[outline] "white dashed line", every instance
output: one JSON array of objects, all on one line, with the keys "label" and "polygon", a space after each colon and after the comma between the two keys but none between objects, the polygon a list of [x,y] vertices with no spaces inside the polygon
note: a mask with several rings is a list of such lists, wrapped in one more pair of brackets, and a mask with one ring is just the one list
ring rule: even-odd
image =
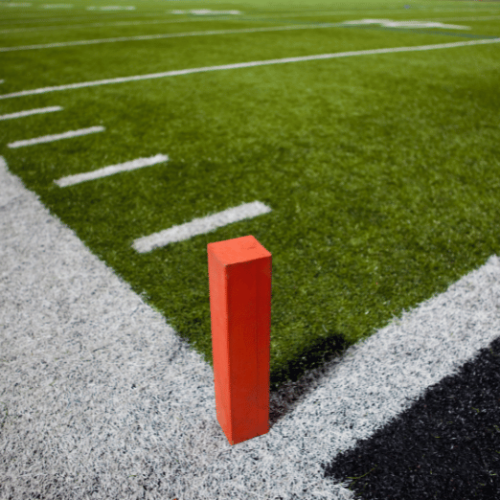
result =
[{"label": "white dashed line", "polygon": [[63,109],[62,107],[58,106],[51,106],[53,107],[40,108],[29,110],[8,114],[4,115],[0,115],[0,120],[4,120],[13,119],[30,116],[32,115],[41,114],[59,111]]},{"label": "white dashed line", "polygon": [[105,85],[131,82],[199,73],[273,65],[322,60],[349,57],[385,54],[403,52],[426,51],[478,45],[493,44],[500,43],[500,38],[494,38],[450,43],[419,46],[401,47],[376,49],[342,52],[307,56],[293,57],[269,60],[248,62],[232,64],[169,71],[158,73],[115,78],[42,88],[21,91],[8,94],[0,95],[0,100],[59,91],[70,90]]},{"label": "white dashed line", "polygon": [[156,248],[163,247],[171,243],[183,241],[195,236],[207,233],[216,229],[232,223],[255,217],[270,212],[271,208],[258,201],[245,204],[205,217],[195,219],[190,222],[172,227],[163,231],[141,238],[135,240],[133,244],[133,248],[140,253],[146,253]]},{"label": "white dashed line", "polygon": [[160,154],[157,155],[149,158],[141,158],[121,164],[110,166],[93,171],[64,177],[54,181],[59,187],[65,187],[77,184],[91,180],[93,180],[113,175],[117,173],[133,170],[154,165],[168,161],[168,156]]},{"label": "white dashed line", "polygon": [[18,141],[8,144],[8,148],[16,148],[51,142],[64,139],[72,138],[85,135],[104,131],[106,129],[101,126],[89,127],[91,128],[82,129],[74,131],[69,131],[61,134],[49,135],[31,139]]}]

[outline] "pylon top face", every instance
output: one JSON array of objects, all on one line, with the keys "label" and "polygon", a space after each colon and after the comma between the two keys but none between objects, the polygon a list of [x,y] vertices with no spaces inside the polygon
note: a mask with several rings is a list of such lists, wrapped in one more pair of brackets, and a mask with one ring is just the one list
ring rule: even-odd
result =
[{"label": "pylon top face", "polygon": [[271,253],[260,244],[252,235],[246,236],[229,240],[221,241],[208,244],[208,250],[219,262],[225,266],[229,266],[233,264],[251,261],[261,258],[267,258],[271,256]]}]

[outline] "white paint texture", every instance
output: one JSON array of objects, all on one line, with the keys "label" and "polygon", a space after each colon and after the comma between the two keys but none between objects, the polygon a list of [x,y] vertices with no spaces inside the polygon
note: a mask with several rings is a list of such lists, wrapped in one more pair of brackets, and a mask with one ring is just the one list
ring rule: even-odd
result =
[{"label": "white paint texture", "polygon": [[133,243],[133,248],[140,253],[149,252],[156,248],[163,247],[169,244],[185,240],[198,235],[204,234],[232,223],[241,221],[271,212],[271,208],[256,200],[255,202],[243,204],[206,217],[198,218],[184,224],[178,225],[151,235],[137,239]]},{"label": "white paint texture", "polygon": [[91,10],[110,11],[124,11],[122,10],[130,11],[135,10],[135,6],[91,6],[87,7],[87,10]]},{"label": "white paint texture", "polygon": [[42,7],[45,9],[66,9],[73,8],[73,5],[71,4],[44,4]]},{"label": "white paint texture", "polygon": [[56,141],[66,139],[82,136],[95,133],[101,132],[105,130],[105,128],[101,126],[95,126],[89,128],[72,131],[67,132],[59,134],[49,135],[31,139],[18,141],[8,144],[8,148],[16,148],[23,147]]},{"label": "white paint texture", "polygon": [[207,15],[239,15],[243,13],[238,10],[222,10],[200,9],[192,9],[190,10],[172,10],[171,13],[174,14],[185,14],[202,15],[200,16]]},{"label": "white paint texture", "polygon": [[[273,15],[273,17],[292,17],[333,16],[355,15],[379,14],[381,13],[381,9],[375,9],[371,10],[359,8],[355,10],[336,11],[332,10],[328,11],[298,11],[287,13]],[[454,7],[452,12],[470,12],[482,14],[480,12],[497,12],[497,9],[493,10],[479,9],[473,7],[471,8],[462,8]],[[448,12],[451,10],[447,7],[443,8],[439,8],[419,9],[419,13],[423,14],[425,12],[431,13],[440,12]],[[395,6],[391,9],[382,9],[386,12],[393,12],[401,13],[401,9],[399,6]],[[407,14],[412,11],[406,11]]]},{"label": "white paint texture", "polygon": [[36,50],[68,47],[112,43],[136,41],[146,41],[164,39],[192,37],[224,35],[231,34],[247,34],[267,32],[286,31],[320,29],[331,28],[338,25],[320,24],[313,25],[297,25],[285,26],[250,28],[219,30],[197,31],[148,35],[141,35],[125,37],[118,37],[88,40],[82,40],[66,42],[57,42],[44,44],[4,47],[0,47],[0,53],[5,52]]},{"label": "white paint texture", "polygon": [[3,302],[0,311],[0,426],[0,472],[4,497],[79,500],[90,498],[142,498],[146,489],[150,498],[213,500],[281,499],[286,500],[345,500],[353,495],[343,486],[323,477],[319,463],[332,460],[340,450],[347,450],[408,407],[428,387],[457,370],[500,335],[500,260],[495,256],[440,295],[433,297],[337,358],[271,396],[271,408],[279,408],[281,415],[267,434],[230,447],[216,419],[212,369],[167,323],[84,245],[71,230],[54,217],[8,170],[0,157],[0,296]]},{"label": "white paint texture", "polygon": [[168,156],[160,154],[149,158],[141,158],[121,164],[109,166],[107,167],[89,172],[67,176],[54,181],[59,187],[65,187],[109,176],[128,171],[130,171],[154,165],[168,161]]},{"label": "white paint texture", "polygon": [[126,83],[145,80],[178,76],[199,73],[247,68],[271,65],[284,64],[340,58],[373,55],[396,53],[404,53],[418,51],[426,51],[480,45],[495,44],[500,43],[500,38],[494,38],[450,43],[419,46],[374,49],[305,56],[231,64],[169,71],[158,73],[115,78],[42,88],[21,91],[8,94],[0,95],[0,100],[47,93],[52,92],[78,89],[83,88],[113,84]]},{"label": "white paint texture", "polygon": [[0,121],[2,120],[15,119],[34,115],[39,114],[43,114],[52,112],[61,111],[63,108],[59,106],[54,106],[50,107],[40,108],[28,110],[2,115],[0,115]]},{"label": "white paint texture", "polygon": [[[125,21],[103,22],[94,23],[76,24],[58,25],[48,26],[46,25],[34,27],[12,28],[0,30],[0,34],[5,34],[21,32],[34,31],[53,30],[64,31],[73,29],[90,28],[98,27],[119,26],[153,25],[160,24],[168,24],[191,23],[207,21],[204,19],[197,18],[195,19],[165,19],[141,21]],[[211,21],[216,21],[215,19]]]},{"label": "white paint texture", "polygon": [[[44,25],[35,27],[1,29],[0,34],[5,34],[30,31],[56,30],[61,31],[93,27],[118,26],[150,25],[204,22],[203,16],[198,18],[178,19],[168,19],[123,21],[103,22],[79,24],[51,25],[45,23],[50,22],[61,21],[65,19],[56,19],[44,20]],[[481,17],[455,18],[437,18],[441,20],[460,21],[484,21],[488,20],[499,19],[500,16],[479,16]],[[210,20],[224,22],[225,19],[214,18]],[[262,19],[256,16],[255,21]],[[11,24],[19,24],[19,22],[15,22]],[[280,15],[273,17],[284,17]]]},{"label": "white paint texture", "polygon": [[2,1],[4,2],[0,2],[0,7],[28,7],[32,5],[31,3],[20,3],[8,2]]},{"label": "white paint texture", "polygon": [[458,30],[467,30],[472,29],[468,26],[445,24],[440,22],[430,21],[417,21],[413,20],[403,21],[395,21],[388,19],[364,19],[360,20],[343,21],[342,25],[373,25],[373,24],[388,28],[418,28],[422,29],[427,28],[436,28]]}]

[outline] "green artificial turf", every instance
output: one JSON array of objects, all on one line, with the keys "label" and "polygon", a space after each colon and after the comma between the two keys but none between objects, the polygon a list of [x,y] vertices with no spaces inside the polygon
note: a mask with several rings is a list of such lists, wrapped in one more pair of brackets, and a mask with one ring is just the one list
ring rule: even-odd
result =
[{"label": "green artificial turf", "polygon": [[[499,121],[500,44],[423,52],[376,55],[197,74],[0,100],[0,114],[60,104],[64,111],[0,122],[0,153],[29,189],[38,193],[45,205],[152,305],[162,312],[174,329],[211,363],[210,318],[206,244],[252,234],[273,254],[271,349],[271,377],[273,388],[323,362],[326,357],[371,334],[407,309],[440,292],[500,250],[500,162]],[[331,2],[283,1],[115,2],[121,5],[138,5],[134,12],[90,12],[85,7],[102,3],[69,1],[74,9],[43,10],[41,1],[21,10],[0,5],[0,47],[122,36],[317,23],[369,18],[429,19],[470,26],[468,31],[388,29],[377,26],[204,36],[0,53],[0,94],[40,87],[214,65],[344,51],[447,43],[500,35],[500,4],[484,2],[383,1]],[[137,238],[257,199],[271,207],[273,212],[144,254],[135,253],[130,244]],[[61,189],[52,182],[58,178],[160,153],[170,155],[167,163]],[[9,142],[94,126],[106,126],[104,133],[17,149],[8,149]],[[241,9],[243,15],[200,20],[200,16],[171,14],[171,9]],[[151,20],[184,20],[178,23],[146,24]]]}]

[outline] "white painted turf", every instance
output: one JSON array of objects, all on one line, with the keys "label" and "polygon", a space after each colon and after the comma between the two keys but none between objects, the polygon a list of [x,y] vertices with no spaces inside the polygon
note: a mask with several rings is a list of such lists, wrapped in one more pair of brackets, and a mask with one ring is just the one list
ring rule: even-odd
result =
[{"label": "white painted turf", "polygon": [[132,245],[135,250],[140,253],[144,253],[149,252],[156,248],[163,247],[169,244],[186,240],[198,235],[204,234],[227,225],[271,212],[271,208],[259,201],[249,202],[236,207],[232,207],[220,212],[200,218],[193,219],[192,221],[166,229],[161,231],[135,240]]},{"label": "white painted turf", "polygon": [[[26,190],[0,157],[0,476],[0,498],[35,498],[72,500],[95,498],[185,500],[218,499],[349,499],[348,490],[322,477],[319,465],[368,436],[411,403],[428,385],[440,381],[500,335],[500,258],[495,257],[436,297],[391,323],[365,342],[351,348],[341,357],[273,396],[272,408],[284,407],[283,414],[267,435],[230,447],[216,420],[212,372],[208,365],[178,337],[159,315],[84,246],[74,233],[52,216],[33,193]],[[304,394],[293,405],[287,404],[295,392]]]},{"label": "white painted turf", "polygon": [[39,137],[25,140],[21,140],[10,143],[8,145],[9,148],[16,148],[29,146],[61,140],[73,138],[104,131],[106,127],[99,126],[95,126],[84,129],[81,129],[73,131],[68,131],[63,133],[44,136]]},{"label": "white painted turf", "polygon": [[420,51],[425,51],[500,43],[500,38],[467,41],[439,44],[373,49],[331,53],[315,55],[294,57],[229,64],[169,71],[157,73],[107,79],[33,89],[0,95],[0,100],[40,94],[98,86],[133,82],[152,79],[172,77],[198,73],[239,69],[263,66],[334,59],[338,58],[351,57]]},{"label": "white painted turf", "polygon": [[136,41],[147,41],[164,39],[179,38],[222,35],[233,34],[246,34],[285,31],[307,30],[324,29],[338,26],[334,24],[315,25],[297,25],[269,27],[247,28],[219,30],[199,31],[134,36],[97,39],[80,40],[67,42],[61,42],[23,46],[0,47],[0,53],[6,52],[63,48],[73,46],[81,46],[112,43],[116,43]]},{"label": "white painted turf", "polygon": [[59,187],[66,187],[84,182],[90,181],[124,172],[138,169],[163,163],[169,160],[167,155],[158,154],[153,157],[136,159],[131,161],[116,165],[114,165],[91,171],[83,173],[67,176],[54,181]]},{"label": "white painted turf", "polygon": [[3,115],[0,115],[0,120],[15,119],[34,115],[39,114],[43,114],[52,112],[61,111],[63,108],[59,106],[53,106],[49,107],[27,110],[22,111]]},{"label": "white painted turf", "polygon": [[[114,26],[127,26],[146,25],[169,24],[189,23],[206,21],[206,19],[190,19],[163,19],[140,21],[142,20],[130,21],[120,21],[77,24],[59,25],[51,26],[46,24],[49,20],[45,20],[45,25],[34,27],[29,27],[5,29],[0,30],[0,34],[5,34],[30,31],[59,30],[66,30],[86,28]],[[56,19],[51,21],[55,22],[63,19]],[[15,24],[23,24],[21,23],[12,23]]]}]

